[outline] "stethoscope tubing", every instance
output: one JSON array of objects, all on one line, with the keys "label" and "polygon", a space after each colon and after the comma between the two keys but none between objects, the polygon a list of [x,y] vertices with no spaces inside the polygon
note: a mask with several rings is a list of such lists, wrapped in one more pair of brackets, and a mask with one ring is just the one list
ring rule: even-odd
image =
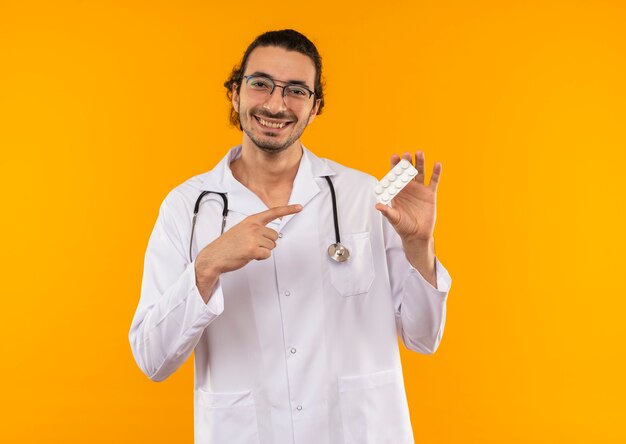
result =
[{"label": "stethoscope tubing", "polygon": [[227,194],[226,193],[211,191],[202,191],[195,203],[194,208],[194,212],[192,221],[192,225],[190,241],[189,250],[189,259],[192,263],[192,248],[195,229],[195,226],[200,204],[203,197],[208,194],[216,194],[222,197],[223,203],[222,221],[220,235],[222,235],[224,231],[227,219],[228,211],[229,211]]},{"label": "stethoscope tubing", "polygon": [[[223,204],[222,221],[220,235],[224,233],[227,217],[229,211],[227,193],[206,190],[201,192],[195,203],[194,208],[189,249],[189,260],[192,261],[192,248],[196,222],[198,212],[203,197],[208,194],[217,194],[222,198]],[[335,231],[336,243],[330,246],[337,246],[344,250],[347,254],[347,249],[341,245],[338,218],[338,214],[335,190],[332,181],[329,176],[323,176],[326,180],[330,188],[332,202],[334,229]],[[337,260],[330,252],[328,253],[333,259]],[[344,260],[346,260],[349,252]]]},{"label": "stethoscope tubing", "polygon": [[333,210],[333,217],[335,233],[336,241],[337,244],[340,244],[340,238],[338,218],[338,214],[336,200],[335,190],[332,182],[329,176],[322,176],[325,178],[329,185],[331,193],[332,204]]}]

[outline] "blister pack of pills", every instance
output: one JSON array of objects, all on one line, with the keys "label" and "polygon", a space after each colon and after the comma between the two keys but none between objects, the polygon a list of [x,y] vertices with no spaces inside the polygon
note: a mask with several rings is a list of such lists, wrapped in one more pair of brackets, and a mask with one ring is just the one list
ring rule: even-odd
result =
[{"label": "blister pack of pills", "polygon": [[411,163],[405,159],[401,159],[399,163],[394,166],[385,176],[385,177],[378,182],[374,188],[374,193],[378,202],[385,204],[390,204],[391,200],[412,180],[417,176],[417,171]]}]

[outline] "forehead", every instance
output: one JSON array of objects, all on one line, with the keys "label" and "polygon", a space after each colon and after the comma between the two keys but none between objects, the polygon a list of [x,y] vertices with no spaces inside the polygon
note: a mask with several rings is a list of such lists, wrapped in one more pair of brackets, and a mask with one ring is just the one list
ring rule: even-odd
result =
[{"label": "forehead", "polygon": [[269,46],[271,47],[257,47],[250,53],[245,71],[245,74],[250,74],[256,72],[262,72],[268,74],[273,78],[284,81],[297,81],[304,82],[310,86],[314,85],[316,72],[314,63],[309,57],[301,53],[294,51],[289,51],[282,48]]}]

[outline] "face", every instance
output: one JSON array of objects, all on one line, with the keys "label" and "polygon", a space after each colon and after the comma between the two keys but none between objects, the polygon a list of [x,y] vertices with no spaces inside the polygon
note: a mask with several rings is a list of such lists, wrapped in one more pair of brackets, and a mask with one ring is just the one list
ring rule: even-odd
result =
[{"label": "face", "polygon": [[276,47],[256,47],[249,56],[244,75],[262,74],[274,80],[277,85],[271,95],[260,95],[251,91],[243,80],[238,94],[234,87],[233,96],[233,106],[238,113],[244,136],[260,149],[268,153],[279,153],[296,144],[307,125],[314,120],[319,104],[314,95],[298,104],[288,99],[288,106],[282,96],[283,89],[279,87],[290,83],[302,83],[313,92],[316,70],[312,60],[306,55]]}]

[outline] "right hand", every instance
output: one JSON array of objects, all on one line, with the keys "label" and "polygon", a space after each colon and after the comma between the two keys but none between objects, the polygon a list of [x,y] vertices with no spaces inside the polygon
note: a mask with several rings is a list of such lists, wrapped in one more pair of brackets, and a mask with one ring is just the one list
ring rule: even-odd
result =
[{"label": "right hand", "polygon": [[220,274],[240,269],[253,259],[262,260],[269,258],[278,238],[278,233],[274,230],[265,226],[270,222],[284,216],[297,213],[303,208],[300,204],[277,207],[249,216],[239,223],[231,228],[199,252],[195,260],[196,280],[199,287],[200,285],[213,287]]}]

